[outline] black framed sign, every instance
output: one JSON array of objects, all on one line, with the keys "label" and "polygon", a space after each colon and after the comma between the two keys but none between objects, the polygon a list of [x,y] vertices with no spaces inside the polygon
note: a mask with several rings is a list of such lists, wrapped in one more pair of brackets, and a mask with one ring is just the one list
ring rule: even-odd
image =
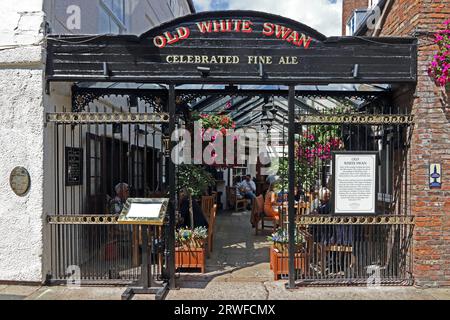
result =
[{"label": "black framed sign", "polygon": [[66,181],[65,185],[68,186],[82,185],[83,181],[83,148],[65,147],[65,161],[66,165],[65,180]]},{"label": "black framed sign", "polygon": [[[52,35],[47,40],[47,53],[46,76],[48,81],[88,81],[153,82],[207,83],[292,84],[367,83],[416,82],[417,39],[402,37],[327,37],[302,23],[280,16],[261,12],[240,10],[203,12],[180,17],[162,24],[141,35],[103,35],[99,37],[88,37],[80,44],[79,36],[69,35]],[[97,55],[88,54],[95,51]]]},{"label": "black framed sign", "polygon": [[377,182],[378,152],[346,151],[340,151],[338,152],[333,152],[333,200],[334,214],[341,215],[355,215],[376,214],[376,206]]}]

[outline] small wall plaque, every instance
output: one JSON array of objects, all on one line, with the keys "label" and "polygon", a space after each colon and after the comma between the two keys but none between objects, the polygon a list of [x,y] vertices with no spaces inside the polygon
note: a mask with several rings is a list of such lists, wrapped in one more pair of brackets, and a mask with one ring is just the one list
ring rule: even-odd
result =
[{"label": "small wall plaque", "polygon": [[436,163],[431,163],[429,166],[429,182],[430,188],[441,188],[442,180],[442,176],[441,165]]},{"label": "small wall plaque", "polygon": [[23,167],[19,167],[19,166],[14,168],[11,172],[10,177],[10,186],[16,195],[21,196],[25,195],[28,191],[30,186],[30,177],[28,171]]},{"label": "small wall plaque", "polygon": [[67,186],[83,185],[83,149],[81,148],[65,147],[66,171],[66,175],[65,179],[66,183],[66,187]]}]

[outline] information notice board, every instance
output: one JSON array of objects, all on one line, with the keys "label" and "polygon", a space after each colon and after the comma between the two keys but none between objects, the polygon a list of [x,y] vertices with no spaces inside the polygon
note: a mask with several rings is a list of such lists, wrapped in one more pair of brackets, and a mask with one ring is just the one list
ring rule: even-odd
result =
[{"label": "information notice board", "polygon": [[377,152],[356,152],[333,152],[333,184],[334,214],[351,214],[355,215],[366,214],[376,214],[377,172]]}]

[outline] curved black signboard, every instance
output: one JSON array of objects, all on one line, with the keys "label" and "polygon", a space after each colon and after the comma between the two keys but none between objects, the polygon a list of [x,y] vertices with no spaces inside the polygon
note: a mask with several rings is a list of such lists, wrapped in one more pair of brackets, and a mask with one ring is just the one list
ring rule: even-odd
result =
[{"label": "curved black signboard", "polygon": [[182,17],[161,25],[145,33],[139,37],[122,35],[97,37],[81,42],[79,36],[75,39],[70,36],[50,38],[48,44],[47,76],[49,80],[61,80],[72,81],[81,79],[100,81],[166,82],[277,83],[283,84],[304,83],[371,83],[412,82],[416,80],[416,38],[396,38],[326,37],[318,32],[296,21],[271,14],[249,11],[218,11],[200,13]]}]

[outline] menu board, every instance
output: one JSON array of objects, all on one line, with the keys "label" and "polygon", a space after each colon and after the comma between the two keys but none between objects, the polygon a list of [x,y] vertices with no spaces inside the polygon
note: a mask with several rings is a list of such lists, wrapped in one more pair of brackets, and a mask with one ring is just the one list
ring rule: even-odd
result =
[{"label": "menu board", "polygon": [[145,224],[152,225],[163,225],[164,222],[169,200],[168,198],[128,198],[119,216],[118,221],[119,224],[137,224],[141,225]]},{"label": "menu board", "polygon": [[335,152],[333,158],[334,190],[334,214],[375,214],[376,202],[377,152]]},{"label": "menu board", "polygon": [[83,148],[66,147],[65,150],[66,173],[65,178],[66,176],[66,186],[82,185],[83,181]]}]

